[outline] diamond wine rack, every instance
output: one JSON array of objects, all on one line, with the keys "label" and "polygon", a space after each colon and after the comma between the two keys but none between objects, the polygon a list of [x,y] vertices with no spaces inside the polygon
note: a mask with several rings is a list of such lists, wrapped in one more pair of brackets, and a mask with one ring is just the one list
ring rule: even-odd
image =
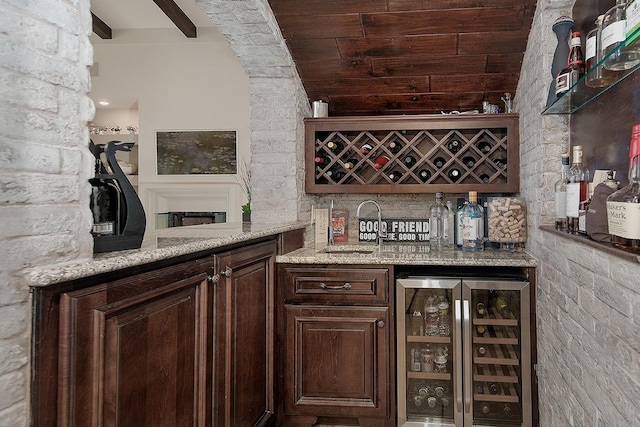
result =
[{"label": "diamond wine rack", "polygon": [[462,193],[467,191],[513,193],[519,192],[519,135],[517,114],[462,114],[458,115],[433,115],[311,118],[305,119],[305,192],[310,193],[431,193],[437,192]]}]

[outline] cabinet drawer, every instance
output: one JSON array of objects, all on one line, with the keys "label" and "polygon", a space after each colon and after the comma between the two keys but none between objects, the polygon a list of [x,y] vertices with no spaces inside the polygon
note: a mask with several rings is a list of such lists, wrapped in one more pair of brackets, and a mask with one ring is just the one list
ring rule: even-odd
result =
[{"label": "cabinet drawer", "polygon": [[319,268],[315,267],[286,267],[285,272],[285,299],[290,302],[321,303],[355,303],[359,302],[366,303],[386,303],[388,299],[389,268],[368,268],[347,266],[342,267]]}]

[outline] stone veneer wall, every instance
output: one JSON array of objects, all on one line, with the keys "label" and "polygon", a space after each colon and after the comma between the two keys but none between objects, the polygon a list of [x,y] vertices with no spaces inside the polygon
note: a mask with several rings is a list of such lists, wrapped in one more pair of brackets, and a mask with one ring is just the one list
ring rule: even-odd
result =
[{"label": "stone veneer wall", "polygon": [[581,244],[540,231],[537,226],[553,224],[553,186],[559,175],[561,153],[567,150],[569,143],[568,116],[540,116],[545,106],[551,76],[549,71],[556,42],[551,26],[559,15],[570,14],[574,1],[539,0],[517,91],[516,108],[521,117],[521,190],[529,205],[529,238],[526,246],[539,260],[537,302],[539,392],[540,398],[540,423],[541,427],[585,426],[640,426],[640,279],[640,264],[627,262]]},{"label": "stone veneer wall", "polygon": [[24,268],[92,257],[91,220],[87,202],[90,191],[88,179],[92,170],[92,162],[86,146],[88,138],[87,121],[93,117],[94,107],[87,95],[90,85],[88,66],[92,60],[92,50],[88,37],[91,31],[89,0],[64,1],[56,0],[29,1],[19,0],[1,0],[0,8],[0,152],[0,426],[28,426],[28,413],[31,303],[27,283],[19,276]]}]

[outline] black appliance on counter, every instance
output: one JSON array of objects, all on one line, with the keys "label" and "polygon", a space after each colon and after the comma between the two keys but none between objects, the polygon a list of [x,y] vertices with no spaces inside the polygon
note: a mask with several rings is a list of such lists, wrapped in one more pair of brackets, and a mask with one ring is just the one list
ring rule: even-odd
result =
[{"label": "black appliance on counter", "polygon": [[92,233],[94,241],[94,253],[99,253],[130,249],[137,249],[141,247],[146,225],[146,219],[143,207],[135,190],[117,162],[115,155],[116,151],[130,151],[135,143],[129,142],[111,141],[103,145],[97,145],[90,141],[89,148],[95,158],[95,176],[89,180],[92,190],[90,205],[93,216],[93,224]]}]

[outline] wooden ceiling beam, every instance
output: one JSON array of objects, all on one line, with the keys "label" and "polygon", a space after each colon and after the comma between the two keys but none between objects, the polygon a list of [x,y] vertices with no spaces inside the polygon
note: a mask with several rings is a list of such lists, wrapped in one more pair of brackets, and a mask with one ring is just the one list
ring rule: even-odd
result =
[{"label": "wooden ceiling beam", "polygon": [[91,13],[92,17],[92,29],[94,33],[103,39],[112,39],[112,29],[104,22],[98,17],[95,14]]},{"label": "wooden ceiling beam", "polygon": [[167,16],[184,34],[188,38],[197,38],[197,30],[195,25],[180,8],[173,0],[153,0],[156,4]]}]

